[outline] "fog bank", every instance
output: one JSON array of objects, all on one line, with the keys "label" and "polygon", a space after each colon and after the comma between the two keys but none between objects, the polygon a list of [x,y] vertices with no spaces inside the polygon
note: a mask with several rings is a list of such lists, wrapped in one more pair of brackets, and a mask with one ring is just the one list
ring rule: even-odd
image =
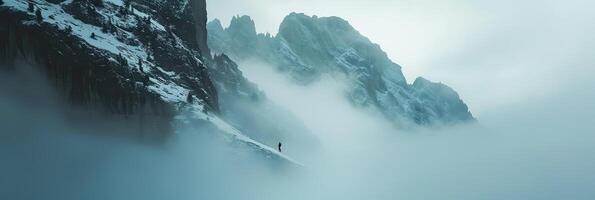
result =
[{"label": "fog bank", "polygon": [[[0,65],[0,161],[0,199],[58,199],[62,200],[99,199],[156,199],[236,199],[246,197],[260,197],[260,191],[268,190],[272,178],[283,172],[287,175],[291,172],[279,167],[263,156],[230,142],[222,136],[211,126],[204,124],[176,124],[177,130],[162,141],[147,142],[139,138],[129,136],[139,134],[122,128],[126,122],[117,117],[101,116],[85,117],[80,115],[75,121],[69,115],[72,109],[37,69],[35,65],[24,62],[16,64],[13,69],[8,70]],[[254,180],[258,180],[258,184],[253,184]]]},{"label": "fog bank", "polygon": [[[281,73],[264,63],[255,60],[240,64],[245,75],[260,86],[274,102],[278,102],[298,116],[316,134],[321,138],[325,150],[316,156],[317,160],[309,165],[310,173],[287,188],[303,188],[310,192],[287,193],[290,199],[513,199],[591,199],[595,194],[589,188],[595,187],[595,176],[592,172],[595,162],[591,157],[595,151],[595,137],[591,134],[593,119],[588,115],[595,107],[589,100],[595,97],[594,92],[577,92],[573,87],[553,92],[551,96],[486,114],[476,125],[435,129],[397,130],[371,110],[353,108],[342,95],[345,89],[343,80],[327,77],[311,86],[299,86],[292,83]],[[286,147],[291,148],[308,148],[304,147]]]},{"label": "fog bank", "polygon": [[[242,70],[249,79],[259,84],[271,100],[295,114],[321,141],[323,149],[311,154],[304,167],[296,171],[282,170],[268,163],[267,158],[238,147],[217,135],[216,131],[206,126],[179,126],[175,135],[160,144],[147,144],[99,132],[94,126],[74,125],[61,114],[63,103],[39,75],[16,75],[2,71],[0,78],[0,126],[2,130],[0,137],[0,199],[262,199],[487,199],[592,199],[595,195],[592,189],[595,185],[595,160],[591,158],[595,153],[591,112],[595,107],[591,100],[595,95],[587,81],[576,81],[570,87],[553,92],[528,104],[520,104],[487,114],[477,125],[436,129],[400,130],[393,127],[374,111],[353,108],[342,95],[346,85],[341,79],[325,78],[319,82],[306,87],[293,85],[271,67],[259,62],[241,63]],[[310,147],[286,145],[287,152],[298,152]]]}]

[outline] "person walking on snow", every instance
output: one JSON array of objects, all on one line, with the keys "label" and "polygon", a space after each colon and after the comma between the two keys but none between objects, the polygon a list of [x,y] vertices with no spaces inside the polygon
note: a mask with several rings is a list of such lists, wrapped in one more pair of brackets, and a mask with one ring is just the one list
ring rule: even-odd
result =
[{"label": "person walking on snow", "polygon": [[278,144],[278,151],[281,152],[282,150],[281,151],[282,144],[280,141]]}]

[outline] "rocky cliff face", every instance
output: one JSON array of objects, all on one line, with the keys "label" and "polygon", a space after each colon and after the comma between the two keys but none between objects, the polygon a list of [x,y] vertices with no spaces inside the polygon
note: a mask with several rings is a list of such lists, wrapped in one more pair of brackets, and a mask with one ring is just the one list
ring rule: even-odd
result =
[{"label": "rocky cliff face", "polygon": [[[129,82],[133,85],[142,86],[149,92],[159,96],[165,102],[181,102],[187,100],[187,96],[192,96],[204,104],[208,110],[218,111],[218,104],[216,91],[201,57],[187,45],[191,40],[179,36],[164,24],[175,23],[177,18],[183,18],[176,13],[156,15],[151,14],[170,6],[155,3],[139,4],[116,1],[104,1],[100,4],[90,0],[67,1],[60,3],[52,3],[44,1],[35,1],[31,3],[27,1],[14,0],[6,3],[2,10],[3,20],[7,43],[4,49],[5,53],[4,60],[8,62],[21,57],[35,57],[37,62],[46,65],[53,63],[52,59],[61,59],[67,62],[57,67],[71,67],[78,59],[87,58],[91,60],[105,60],[100,63],[90,63],[85,67],[78,67],[77,70],[92,70],[103,67],[113,71],[118,70],[114,76],[123,76],[126,72],[143,78],[124,78],[120,82]],[[29,54],[22,49],[32,48],[34,52]],[[39,41],[39,43],[31,42],[20,43],[19,41]],[[92,78],[104,78],[93,74]],[[35,9],[35,15],[29,8]],[[40,53],[38,49],[47,49]],[[55,57],[47,56],[57,53]]]},{"label": "rocky cliff face", "polygon": [[[256,110],[244,111],[228,106],[231,99],[239,98],[254,101],[265,99],[255,86],[246,81],[237,70],[235,63],[224,56],[212,58],[206,42],[206,0],[161,0],[151,1],[109,0],[54,0],[50,1],[36,0],[6,0],[0,7],[0,64],[4,69],[0,73],[11,73],[11,68],[19,67],[13,63],[24,62],[31,63],[47,76],[53,87],[60,91],[60,96],[71,105],[103,113],[126,122],[139,122],[137,131],[150,130],[166,137],[172,133],[172,123],[194,126],[209,127],[210,132],[219,133],[246,148],[254,149],[272,159],[292,162],[291,159],[258,141],[244,135],[245,130],[261,133],[271,133],[262,127],[232,126],[236,119],[223,113],[238,113],[253,114]],[[223,110],[220,102],[226,103]]]},{"label": "rocky cliff face", "polygon": [[[257,44],[257,34],[255,28],[255,24],[253,20],[246,16],[241,17],[233,17],[231,24],[227,31],[222,29],[220,21],[215,21],[210,25],[209,29],[221,33],[225,32],[229,34],[210,34],[215,40],[226,41],[229,42],[224,42],[212,43],[209,45],[214,45],[213,49],[218,49],[218,53],[223,53],[228,52],[238,58],[245,59],[251,55],[252,51],[248,51],[250,49],[254,50],[254,48]],[[215,38],[219,36],[223,38]],[[229,46],[228,44],[234,44]]]},{"label": "rocky cliff face", "polygon": [[302,84],[308,84],[316,81],[324,74],[345,76],[350,80],[351,86],[347,94],[349,99],[354,105],[368,107],[379,110],[389,119],[400,125],[406,126],[411,123],[421,125],[450,124],[473,121],[474,119],[466,106],[455,91],[443,84],[433,83],[421,78],[409,85],[401,72],[401,67],[390,60],[378,45],[373,43],[357,31],[346,21],[337,17],[312,17],[301,14],[293,13],[286,17],[280,26],[278,35],[274,37],[267,34],[256,34],[254,30],[254,22],[247,16],[234,18],[230,26],[224,29],[219,21],[214,21],[208,24],[209,36],[208,42],[214,52],[228,52],[233,59],[243,60],[249,58],[257,58],[269,62],[288,75],[292,79]]},{"label": "rocky cliff face", "polygon": [[205,57],[210,57],[210,51],[208,47],[207,40],[207,35],[208,33],[206,28],[207,20],[207,13],[205,12],[207,9],[206,5],[206,1],[202,0],[191,0],[190,6],[191,5],[193,15],[192,19],[195,20],[196,38],[201,54]]},{"label": "rocky cliff face", "polygon": [[[45,73],[52,84],[71,105],[80,106],[117,116],[122,116],[137,122],[131,118],[145,119],[138,125],[139,131],[144,127],[142,131],[148,134],[164,134],[171,131],[170,122],[173,117],[175,108],[150,86],[156,86],[155,79],[160,75],[147,73],[142,69],[134,64],[136,57],[131,57],[130,60],[123,58],[122,54],[116,54],[83,42],[75,33],[90,39],[91,33],[87,33],[80,29],[76,29],[66,25],[61,28],[57,25],[38,20],[32,15],[17,9],[8,9],[2,6],[0,13],[0,61],[4,67],[5,73],[10,73],[14,63],[22,61],[32,63]],[[94,38],[101,37],[100,30]],[[21,2],[5,2],[17,4]],[[44,9],[40,5],[38,9]],[[22,5],[26,5],[23,1]]]},{"label": "rocky cliff face", "polygon": [[210,52],[207,43],[207,38],[206,25],[207,21],[206,2],[205,0],[158,0],[154,1],[131,1],[130,5],[133,5],[142,12],[149,13],[164,25],[167,30],[176,34],[190,48],[199,52],[204,57],[210,57]]}]

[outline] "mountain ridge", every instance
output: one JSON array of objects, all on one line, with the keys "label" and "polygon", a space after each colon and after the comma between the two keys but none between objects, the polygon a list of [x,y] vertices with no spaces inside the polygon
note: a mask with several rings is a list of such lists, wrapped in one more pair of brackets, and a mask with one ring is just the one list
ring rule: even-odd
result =
[{"label": "mountain ridge", "polygon": [[[240,61],[252,58],[257,58],[266,62],[270,63],[298,84],[308,84],[318,81],[323,73],[332,75],[338,73],[347,77],[352,81],[350,89],[347,93],[348,99],[356,106],[369,107],[380,111],[390,120],[403,127],[407,127],[411,124],[422,125],[433,125],[465,123],[476,121],[467,106],[460,98],[456,91],[440,83],[434,83],[420,78],[409,85],[401,70],[401,66],[393,62],[378,44],[374,43],[360,33],[345,20],[338,17],[318,17],[294,12],[285,17],[276,36],[254,32],[255,26],[254,21],[248,16],[241,16],[233,17],[229,27],[224,28],[219,20],[210,21],[206,26],[209,33],[208,42],[214,53],[225,53],[235,60]],[[423,83],[433,87],[420,87],[419,83]]]},{"label": "mountain ridge", "polygon": [[[214,78],[211,73],[233,71],[234,63],[211,57],[206,41],[206,0],[141,1],[119,0],[55,0],[51,1],[33,0],[5,0],[0,7],[0,72],[9,74],[14,64],[22,61],[33,64],[59,92],[59,96],[71,106],[107,115],[134,128],[127,132],[133,140],[154,139],[161,143],[174,135],[177,122],[191,126],[215,127],[209,129],[246,149],[250,149],[277,162],[298,164],[285,155],[258,141],[251,139],[254,134],[244,132],[231,125],[232,119],[222,114],[230,109],[221,109],[220,101],[237,98],[238,92],[226,97],[221,85],[232,85],[237,83]],[[258,89],[241,79],[241,74],[231,73],[225,78],[236,79],[245,86],[240,91],[258,94]],[[252,112],[239,110],[234,112]]]}]

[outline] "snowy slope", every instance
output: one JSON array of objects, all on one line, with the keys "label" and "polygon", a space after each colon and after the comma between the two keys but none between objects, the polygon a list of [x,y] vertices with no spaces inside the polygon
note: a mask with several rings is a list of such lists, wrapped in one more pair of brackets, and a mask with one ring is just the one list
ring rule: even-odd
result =
[{"label": "snowy slope", "polygon": [[[251,148],[255,149],[267,156],[274,156],[295,164],[300,165],[299,163],[269,147],[258,142],[246,136],[241,132],[217,116],[214,106],[208,103],[212,99],[217,97],[213,95],[210,80],[205,80],[208,76],[200,76],[206,72],[205,64],[197,51],[193,50],[179,37],[174,33],[167,32],[166,27],[159,19],[166,18],[143,12],[135,8],[125,15],[118,13],[124,4],[121,0],[104,0],[104,5],[100,7],[93,7],[93,11],[99,14],[101,20],[108,20],[118,29],[114,32],[106,32],[102,30],[103,27],[84,22],[69,13],[65,8],[74,1],[65,1],[59,4],[50,3],[46,1],[36,0],[32,1],[35,8],[41,10],[43,24],[50,24],[53,28],[61,30],[69,30],[68,32],[79,39],[81,45],[88,45],[97,51],[95,56],[109,58],[110,62],[122,64],[128,67],[130,71],[141,72],[148,77],[149,83],[138,83],[146,86],[148,90],[156,94],[164,101],[180,109],[190,109],[194,115],[194,119],[207,120],[217,127],[230,138],[247,144]],[[172,43],[148,45],[141,40],[137,27],[141,20],[150,20],[149,31],[159,41],[164,40]],[[25,13],[35,19],[35,12],[28,12],[29,0],[4,0],[3,6],[20,13]],[[164,55],[155,55],[157,50],[174,50],[179,52],[176,58],[158,58]],[[23,26],[39,26],[39,22],[35,20],[23,21]],[[167,59],[173,59],[170,67]],[[193,99],[192,103],[187,102],[189,98]],[[188,94],[194,94],[191,98]],[[197,77],[192,76],[197,73]]]},{"label": "snowy slope", "polygon": [[[72,35],[79,37],[83,41],[87,44],[92,46],[98,49],[107,51],[115,55],[120,55],[127,60],[131,68],[138,68],[138,58],[147,58],[147,53],[145,48],[138,46],[132,46],[124,43],[117,39],[114,35],[102,32],[100,27],[89,25],[72,17],[64,11],[60,4],[54,4],[43,1],[35,1],[35,7],[42,10],[43,21],[49,23],[56,25],[60,29],[72,28]],[[178,85],[159,78],[151,78],[153,85],[149,86],[150,89],[161,95],[163,99],[169,102],[177,102],[184,101],[188,90]],[[27,13],[28,4],[28,0],[7,0],[4,5]],[[161,67],[151,62],[143,61],[143,67],[148,69],[155,68],[164,71]],[[121,19],[113,13],[104,12],[105,16],[113,17],[114,21],[121,21]],[[122,2],[118,0],[107,0],[120,6]],[[154,21],[155,26],[160,28],[164,26]],[[93,32],[96,36],[96,40],[90,37]],[[132,26],[132,22],[128,22],[127,26]],[[124,31],[128,35],[133,35],[132,33]],[[72,1],[67,1],[61,4],[67,4]],[[169,75],[174,76],[171,72]]]},{"label": "snowy slope", "polygon": [[190,123],[194,120],[203,120],[207,121],[211,123],[221,131],[225,136],[233,141],[240,141],[269,158],[273,157],[280,158],[298,166],[305,166],[299,162],[269,146],[263,144],[245,135],[241,131],[234,127],[218,116],[212,113],[206,113],[202,111],[203,107],[199,105],[192,105],[184,108],[188,113],[192,113],[191,117],[187,117],[183,115],[178,116],[177,119],[185,123]]}]

